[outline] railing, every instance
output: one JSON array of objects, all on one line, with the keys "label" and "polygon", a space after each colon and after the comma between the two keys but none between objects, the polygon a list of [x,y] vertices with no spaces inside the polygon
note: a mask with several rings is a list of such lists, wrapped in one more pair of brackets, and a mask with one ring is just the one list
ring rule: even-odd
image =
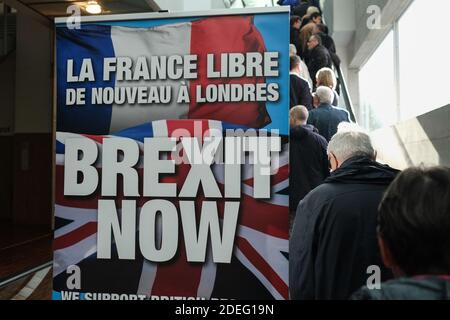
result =
[{"label": "railing", "polygon": [[350,118],[352,122],[357,123],[354,110],[352,101],[349,93],[347,84],[344,77],[343,73],[340,67],[340,66],[334,68],[337,75],[340,88],[340,94],[341,94],[343,98],[345,103],[345,107],[349,113],[350,114]]}]

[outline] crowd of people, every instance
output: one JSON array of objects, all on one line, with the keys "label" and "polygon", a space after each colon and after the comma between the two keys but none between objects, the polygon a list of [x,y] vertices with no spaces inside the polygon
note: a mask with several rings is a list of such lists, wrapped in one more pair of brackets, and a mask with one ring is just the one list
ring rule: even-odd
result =
[{"label": "crowd of people", "polygon": [[291,233],[289,253],[290,267],[290,299],[312,300],[331,299],[379,300],[394,299],[423,299],[450,300],[450,167],[411,168],[401,172],[377,161],[377,154],[368,134],[351,122],[347,111],[340,108],[336,76],[332,67],[339,67],[340,62],[334,42],[322,20],[321,10],[316,0],[284,1],[292,7],[290,45],[290,219]]}]

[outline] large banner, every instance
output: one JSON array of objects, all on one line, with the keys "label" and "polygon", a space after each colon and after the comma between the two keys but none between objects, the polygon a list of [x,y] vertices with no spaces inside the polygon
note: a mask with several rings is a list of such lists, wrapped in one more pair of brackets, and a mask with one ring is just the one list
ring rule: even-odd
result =
[{"label": "large banner", "polygon": [[80,26],[69,25],[62,19],[56,20],[57,94],[54,272],[53,299],[147,299],[158,300],[181,299],[288,299],[288,143],[289,12],[282,8],[263,9],[186,15],[156,14],[99,17],[82,20]]}]

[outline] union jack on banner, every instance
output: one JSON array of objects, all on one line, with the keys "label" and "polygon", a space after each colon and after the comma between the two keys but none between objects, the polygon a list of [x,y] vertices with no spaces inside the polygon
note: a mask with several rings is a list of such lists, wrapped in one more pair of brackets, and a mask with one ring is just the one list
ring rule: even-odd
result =
[{"label": "union jack on banner", "polygon": [[[121,131],[111,135],[99,136],[57,132],[56,139],[55,237],[54,246],[54,291],[67,290],[66,281],[67,277],[66,270],[70,265],[78,265],[81,270],[81,292],[125,293],[144,294],[148,296],[165,296],[215,298],[252,299],[288,299],[288,191],[289,177],[287,144],[283,145],[279,160],[272,167],[273,174],[271,180],[272,197],[268,200],[253,199],[253,166],[247,163],[243,165],[242,191],[238,224],[234,246],[233,257],[230,264],[213,264],[211,252],[207,253],[206,263],[187,263],[183,237],[180,237],[177,255],[168,263],[155,263],[148,261],[138,254],[135,261],[118,259],[113,245],[112,260],[98,260],[96,256],[97,246],[97,214],[98,200],[102,198],[97,190],[91,197],[69,197],[64,195],[64,165],[65,141],[70,138],[81,137],[95,141],[100,151],[104,139],[119,137],[131,138],[139,143],[142,152],[144,138],[161,137],[173,137],[179,129],[183,129],[193,137],[207,135],[210,129],[216,129],[222,132],[228,129],[242,129],[223,122],[211,120],[160,120]],[[182,185],[189,170],[189,164],[179,164],[175,174],[164,178]],[[219,187],[224,185],[223,164],[213,164],[212,169]],[[196,208],[200,208],[204,197],[200,193],[196,201]],[[218,200],[219,214],[223,214],[224,200]],[[149,199],[136,199],[139,207]],[[122,200],[120,185],[117,200]],[[168,199],[172,201],[178,208],[178,199]],[[138,172],[142,175],[142,167],[138,165]],[[119,210],[121,201],[116,201]]]}]

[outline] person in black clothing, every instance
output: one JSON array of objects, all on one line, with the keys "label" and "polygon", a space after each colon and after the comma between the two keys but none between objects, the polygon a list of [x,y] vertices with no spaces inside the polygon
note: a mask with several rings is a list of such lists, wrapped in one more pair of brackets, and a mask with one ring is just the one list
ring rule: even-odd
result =
[{"label": "person in black clothing", "polygon": [[300,17],[293,15],[295,16],[291,16],[290,21],[290,44],[294,44],[299,54],[301,51],[300,32],[300,28],[301,22]]},{"label": "person in black clothing", "polygon": [[[398,171],[375,161],[376,153],[367,134],[355,131],[338,132],[328,144],[328,155],[332,172],[325,182],[309,193],[300,203],[297,210],[292,233],[289,244],[290,284],[290,298],[297,300],[337,300],[348,299],[355,290],[366,284],[370,275],[367,271],[369,266],[382,266],[382,261],[377,242],[377,209],[384,192],[397,175]],[[392,274],[387,268],[381,267],[380,273],[383,281],[392,278]]]},{"label": "person in black clothing", "polygon": [[317,129],[310,125],[306,125],[309,113],[305,106],[296,106],[290,110],[290,166],[291,170],[290,179],[290,204],[291,220],[292,222],[299,202],[312,190],[324,181],[328,177],[330,172],[328,164],[327,149],[328,143],[323,137],[319,135]]},{"label": "person in black clothing", "polygon": [[425,168],[409,168],[401,173],[391,185],[385,195],[379,208],[379,221],[378,238],[383,259],[385,265],[390,268],[398,279],[383,283],[378,290],[370,290],[366,287],[353,295],[351,299],[368,300],[450,300],[450,167]]},{"label": "person in black clothing", "polygon": [[299,5],[299,0],[280,0],[276,2],[278,3],[277,4],[281,6],[290,6],[292,10],[297,6]]},{"label": "person in black clothing", "polygon": [[293,15],[300,16],[298,17],[302,18],[306,15],[308,7],[312,6],[309,0],[302,0],[298,6],[294,7],[293,12],[292,10]]},{"label": "person in black clothing", "polygon": [[335,43],[333,39],[329,34],[329,32],[328,28],[325,24],[319,23],[321,24],[317,24],[317,30],[319,31],[318,35],[320,36],[322,43],[323,46],[328,49],[330,55],[333,63],[336,67],[337,69],[340,65],[341,61],[336,52],[336,48]]},{"label": "person in black clothing", "polygon": [[308,60],[306,62],[312,79],[314,83],[314,89],[316,86],[316,75],[319,70],[326,67],[331,68],[333,63],[330,54],[326,48],[321,44],[321,38],[316,33],[309,38],[308,44],[307,42],[309,52],[308,56]]},{"label": "person in black clothing", "polygon": [[290,59],[290,108],[298,105],[302,105],[306,106],[309,110],[313,110],[313,101],[310,87],[308,82],[300,76],[301,72],[301,61],[299,56],[291,56]]},{"label": "person in black clothing", "polygon": [[298,16],[302,19],[307,13],[309,7],[315,7],[317,8],[319,13],[322,14],[322,11],[320,5],[319,0],[301,0],[300,4],[299,4],[293,8],[292,13],[293,15],[297,15]]}]

